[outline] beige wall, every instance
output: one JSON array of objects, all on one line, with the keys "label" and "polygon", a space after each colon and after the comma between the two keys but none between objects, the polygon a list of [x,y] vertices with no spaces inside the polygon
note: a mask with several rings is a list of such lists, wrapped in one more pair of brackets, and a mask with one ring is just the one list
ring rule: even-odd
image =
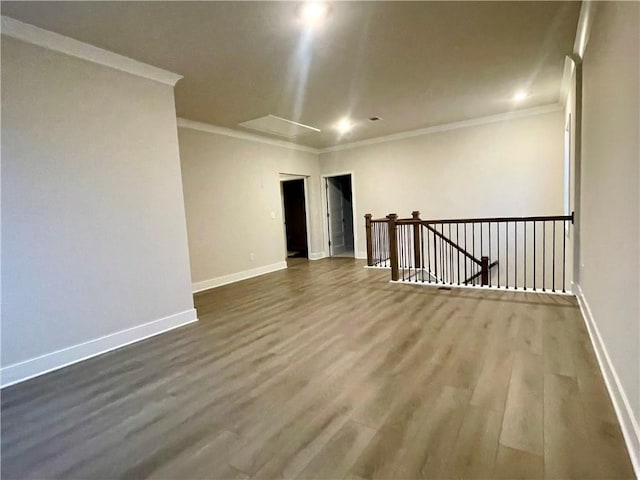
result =
[{"label": "beige wall", "polygon": [[[95,353],[91,343],[104,336],[179,314],[195,316],[192,299],[173,92],[173,87],[2,36],[2,368],[83,343],[82,356]],[[66,349],[48,363],[39,359],[35,368],[53,368],[58,360],[65,362],[79,358]],[[124,336],[131,341],[131,331]],[[24,374],[38,373],[27,369]]]},{"label": "beige wall", "polygon": [[[563,112],[559,109],[555,112],[491,123],[321,154],[320,167],[322,174],[349,171],[354,173],[354,194],[357,207],[356,227],[359,233],[364,232],[364,213],[372,213],[376,218],[393,212],[407,218],[413,210],[420,210],[422,218],[458,218],[465,217],[523,215],[550,215],[563,213]],[[364,234],[359,234],[357,249],[360,258],[366,255]]]},{"label": "beige wall", "polygon": [[307,176],[310,230],[311,242],[308,250],[313,254],[322,251],[320,219],[318,163],[316,154],[183,127],[179,131],[179,139],[191,261],[192,279],[194,285],[231,275],[263,268],[285,261],[286,254],[280,186],[280,174],[287,174]]},{"label": "beige wall", "polygon": [[630,403],[636,419],[640,419],[640,323],[639,292],[640,260],[639,253],[640,187],[639,183],[640,87],[640,41],[639,30],[640,4],[633,2],[600,2],[597,7],[583,62],[583,126],[580,285],[624,391]]}]

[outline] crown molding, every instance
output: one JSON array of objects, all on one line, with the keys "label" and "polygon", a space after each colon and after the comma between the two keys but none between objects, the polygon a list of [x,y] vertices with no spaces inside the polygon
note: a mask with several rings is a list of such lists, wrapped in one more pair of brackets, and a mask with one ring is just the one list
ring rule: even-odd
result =
[{"label": "crown molding", "polygon": [[1,16],[1,34],[54,51],[95,63],[165,84],[174,86],[183,76],[138,61],[94,46],[14,19],[6,16]]},{"label": "crown molding", "polygon": [[280,140],[272,139],[255,134],[253,134],[178,117],[177,121],[178,127],[186,128],[256,142],[310,153],[319,154],[345,150],[374,144],[390,142],[398,140],[452,130],[493,123],[561,111],[564,106],[556,103],[532,108],[513,111],[489,116],[479,117],[473,119],[445,124],[383,136],[368,139],[340,145],[319,149]]},{"label": "crown molding", "polygon": [[596,3],[590,0],[586,0],[582,2],[577,25],[575,38],[574,42],[573,53],[582,59],[589,39],[590,31],[596,8]]},{"label": "crown molding", "polygon": [[573,77],[574,71],[574,63],[571,57],[567,55],[564,61],[563,73],[560,90],[559,94],[558,101],[561,105],[566,106],[569,95],[571,88],[571,81]]},{"label": "crown molding", "polygon": [[244,132],[201,122],[178,117],[177,122],[178,127],[201,131],[244,140],[251,141],[284,148],[316,154],[321,153],[318,149],[285,141],[273,139],[254,134]]},{"label": "crown molding", "polygon": [[340,151],[370,145],[395,141],[413,137],[470,127],[527,117],[561,111],[563,108],[561,104],[556,103],[537,107],[513,111],[489,116],[479,117],[472,119],[450,123],[383,136],[363,140],[320,149],[319,154]]},{"label": "crown molding", "polygon": [[596,8],[596,4],[591,0],[584,0],[581,5],[573,48],[573,54],[565,56],[565,61],[559,96],[559,103],[565,105],[571,88],[571,82],[573,78],[576,62],[581,62],[588,42],[590,31]]}]

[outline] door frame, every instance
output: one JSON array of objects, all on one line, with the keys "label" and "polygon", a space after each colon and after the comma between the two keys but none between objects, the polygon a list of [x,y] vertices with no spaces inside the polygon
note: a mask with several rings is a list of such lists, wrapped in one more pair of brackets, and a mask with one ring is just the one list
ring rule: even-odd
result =
[{"label": "door frame", "polygon": [[326,184],[328,178],[343,176],[350,176],[351,180],[351,195],[352,207],[353,229],[353,244],[354,258],[360,258],[358,250],[358,226],[355,189],[355,176],[354,171],[340,171],[335,173],[320,174],[321,203],[324,247],[325,251],[325,257],[331,257],[331,250],[329,246],[329,240],[330,240],[328,223],[327,220],[327,204],[328,202]]},{"label": "door frame", "polygon": [[311,255],[311,237],[310,222],[309,199],[309,176],[296,174],[279,173],[279,182],[281,206],[281,225],[284,244],[284,254],[285,262],[288,257],[287,240],[286,234],[285,217],[284,197],[283,188],[283,182],[303,179],[304,185],[305,221],[306,228],[307,246],[307,259],[310,259]]}]

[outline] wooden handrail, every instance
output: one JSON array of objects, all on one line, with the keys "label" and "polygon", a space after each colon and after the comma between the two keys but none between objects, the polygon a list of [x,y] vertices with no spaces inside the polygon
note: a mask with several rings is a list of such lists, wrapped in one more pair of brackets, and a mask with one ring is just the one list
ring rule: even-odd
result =
[{"label": "wooden handrail", "polygon": [[[531,216],[509,217],[489,217],[466,219],[446,219],[424,220],[420,219],[417,220],[423,224],[442,224],[465,223],[490,223],[513,222],[547,221],[569,221],[574,222],[574,213],[570,215],[546,216]],[[416,222],[416,219],[412,218],[405,218],[401,219],[397,219],[396,223],[401,224],[412,223]],[[388,218],[380,218],[378,219],[371,219],[371,222],[388,222]]]},{"label": "wooden handrail", "polygon": [[[517,217],[491,217],[467,219],[452,219],[430,220],[419,220],[423,224],[453,224],[457,223],[461,224],[476,223],[494,223],[517,222],[551,221],[574,221],[574,213],[570,215],[554,216],[539,216]],[[411,219],[398,219],[396,222],[400,224],[414,223],[417,220]]]}]

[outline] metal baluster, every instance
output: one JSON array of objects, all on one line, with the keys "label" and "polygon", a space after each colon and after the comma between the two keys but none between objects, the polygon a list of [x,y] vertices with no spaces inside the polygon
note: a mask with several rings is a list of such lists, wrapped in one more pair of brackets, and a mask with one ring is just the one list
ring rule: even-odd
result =
[{"label": "metal baluster", "polygon": [[[464,282],[466,286],[467,282],[468,281],[466,281],[468,277],[467,272],[467,266],[468,260],[466,254],[463,258],[464,264]],[[467,224],[465,223],[463,224],[464,236],[464,248],[465,252],[468,252],[467,247]]]},{"label": "metal baluster", "polygon": [[[491,222],[489,222],[488,225],[488,231],[489,251],[489,256],[488,254],[489,260],[489,265],[491,264],[492,256],[492,251],[491,230]],[[492,286],[491,281],[491,277],[490,266],[489,269],[488,275],[489,281],[489,287],[491,287]]]},{"label": "metal baluster", "polygon": [[411,259],[412,255],[412,244],[413,246],[411,235],[410,225],[405,225],[405,231],[406,251],[407,273],[407,280],[411,282],[411,275],[412,263]]},{"label": "metal baluster", "polygon": [[534,220],[533,225],[533,289],[535,292],[536,288],[536,236],[536,223]]},{"label": "metal baluster", "polygon": [[388,251],[388,246],[385,246],[385,237],[384,230],[386,230],[388,236],[388,227],[386,223],[377,223],[378,229],[378,255],[380,266],[388,266],[387,264],[388,260],[386,252]]},{"label": "metal baluster", "polygon": [[380,226],[382,230],[381,241],[381,258],[383,261],[385,267],[390,267],[390,245],[388,224],[384,223],[381,223]]},{"label": "metal baluster", "polygon": [[555,292],[555,257],[556,235],[556,222],[554,219],[553,224],[553,246],[552,261],[553,259],[552,268],[552,291]]},{"label": "metal baluster", "polygon": [[[480,257],[484,256],[483,255],[483,224],[484,223],[480,222]],[[480,283],[482,286],[482,281]]]},{"label": "metal baluster", "polygon": [[[386,225],[382,223],[377,223],[377,253],[379,266],[387,266],[386,263],[387,261],[385,252],[384,241],[384,234],[382,231]],[[388,227],[386,229],[388,232]]]},{"label": "metal baluster", "polygon": [[[442,282],[443,284],[447,283],[448,276],[447,275],[447,267],[448,263],[447,258],[448,258],[446,248],[446,244],[441,236],[440,239],[440,243],[442,262]],[[441,233],[445,230],[443,225],[441,228]]]},{"label": "metal baluster", "polygon": [[397,227],[397,235],[398,237],[396,241],[398,250],[398,265],[399,271],[400,273],[401,264],[403,263],[402,260],[402,246],[401,231],[401,227],[399,224]]},{"label": "metal baluster", "polygon": [[403,280],[406,280],[406,275],[405,277],[406,272],[407,262],[406,258],[407,252],[405,246],[406,248],[406,232],[404,226],[405,225],[401,225],[402,238],[403,260]]},{"label": "metal baluster", "polygon": [[525,220],[524,225],[524,276],[524,290],[526,290],[526,283],[527,263],[527,258],[526,254],[527,244],[527,224]]},{"label": "metal baluster", "polygon": [[414,248],[411,250],[413,253],[413,265],[415,274],[414,281],[414,282],[418,282],[418,271],[417,269],[419,264],[419,260],[416,256],[415,245],[415,240],[416,230],[412,224],[410,227],[410,231],[413,235],[411,244]]},{"label": "metal baluster", "polygon": [[415,275],[414,282],[418,282],[418,273],[417,269],[419,264],[419,260],[420,259],[416,258],[415,244],[416,238],[415,240],[416,231],[413,225],[410,225],[410,230],[412,234],[413,235],[411,244],[414,248],[412,249],[413,255],[413,264]]},{"label": "metal baluster", "polygon": [[[453,252],[451,246],[451,244],[447,243],[448,248],[449,252],[449,283],[453,285]],[[448,225],[448,237],[450,241],[452,241],[451,226],[450,222]]]},{"label": "metal baluster", "polygon": [[405,260],[404,258],[405,266],[405,270],[407,270],[407,280],[411,279],[410,278],[410,263],[409,259],[410,251],[408,247],[409,245],[408,232],[405,224],[403,226],[404,243],[403,247],[405,255]]},{"label": "metal baluster", "polygon": [[404,282],[405,278],[405,272],[404,251],[404,230],[402,224],[401,226],[400,224],[398,229],[399,233],[400,241],[399,240],[400,256],[399,254],[401,264],[402,272],[402,279]]},{"label": "metal baluster", "polygon": [[382,236],[380,232],[380,228],[381,224],[376,222],[372,224],[374,227],[375,236],[376,240],[374,246],[374,264],[377,266],[382,267],[383,260],[381,250],[382,252]]},{"label": "metal baluster", "polygon": [[[457,284],[460,285],[460,263],[459,265],[460,259],[460,252],[459,247],[457,250],[456,248],[457,256],[457,273],[458,277],[457,280]],[[456,243],[460,248],[459,235],[459,225],[460,224],[456,223]]]},{"label": "metal baluster", "polygon": [[409,241],[407,237],[407,233],[408,233],[405,225],[403,225],[403,230],[404,242],[403,246],[404,252],[404,269],[407,270],[407,279],[411,278],[410,277],[409,248],[408,250]]},{"label": "metal baluster", "polygon": [[[407,233],[405,226],[403,224],[402,228],[403,234],[403,241],[404,263],[404,267],[405,271],[407,270],[409,265],[408,262],[408,252],[407,248],[408,244]],[[405,280],[409,278],[409,276],[410,272],[407,272],[407,278],[404,278]]]},{"label": "metal baluster", "polygon": [[[404,269],[406,272],[408,265],[408,251],[406,247],[407,247],[408,243],[408,239],[406,238],[407,234],[405,226],[403,224],[402,228],[403,236],[403,242],[404,262]],[[405,280],[407,279],[403,277],[404,281]]]},{"label": "metal baluster", "polygon": [[[445,283],[446,276],[445,269],[444,253],[443,249],[443,245],[442,236],[438,236],[439,247],[440,255],[441,279],[442,283]],[[442,235],[443,228],[443,224],[440,224],[441,233]]]},{"label": "metal baluster", "polygon": [[380,223],[373,223],[375,233],[376,241],[374,247],[374,264],[378,266],[382,266],[382,259],[380,253],[381,246]]},{"label": "metal baluster", "polygon": [[378,251],[378,260],[380,266],[387,266],[387,258],[386,251],[388,251],[388,247],[385,247],[385,238],[383,230],[386,229],[388,235],[388,225],[385,223],[377,223],[378,231],[378,243],[377,247]]},{"label": "metal baluster", "polygon": [[382,256],[380,252],[381,250],[380,244],[381,244],[380,223],[374,223],[373,225],[375,232],[374,239],[375,237],[374,248],[373,246],[375,252],[374,257],[376,260],[375,265],[382,266]]},{"label": "metal baluster", "polygon": [[[425,263],[424,258],[425,260],[424,249],[424,227],[421,223],[419,227],[420,231],[420,235],[421,253],[422,262],[421,263],[421,273],[422,283],[424,283],[424,279]],[[428,240],[427,243],[428,245]]]},{"label": "metal baluster", "polygon": [[374,239],[375,237],[374,246],[374,253],[375,265],[380,266],[382,259],[380,253],[381,248],[380,243],[381,243],[379,223],[374,223]]},{"label": "metal baluster", "polygon": [[382,224],[377,222],[377,247],[376,245],[377,250],[378,260],[379,267],[386,266],[386,260],[383,255],[384,255],[384,236],[381,231]]},{"label": "metal baluster", "polygon": [[497,227],[497,280],[498,278],[497,284],[497,288],[500,288],[500,222],[496,223]]},{"label": "metal baluster", "polygon": [[428,267],[427,274],[428,282],[431,283],[431,258],[429,244],[430,243],[429,238],[429,231],[428,226],[426,227],[422,227],[425,228],[427,236],[427,269]]},{"label": "metal baluster", "polygon": [[376,223],[376,232],[377,244],[375,247],[377,250],[377,259],[378,259],[377,263],[380,267],[384,266],[383,252],[384,250],[383,244],[384,238],[380,230],[380,226],[383,224]]},{"label": "metal baluster", "polygon": [[[448,277],[449,281],[449,284],[453,284],[453,250],[450,243],[449,242],[445,242],[446,247],[444,247],[448,249],[448,254],[449,260],[448,265],[449,273]],[[449,233],[449,237],[450,241],[452,239],[451,232],[451,224],[448,224]]]},{"label": "metal baluster", "polygon": [[[475,260],[476,257],[475,252],[475,222],[472,222],[472,254]],[[475,285],[476,282],[475,277],[475,262],[473,263],[474,271],[473,273],[474,277],[472,281],[472,285]]]},{"label": "metal baluster", "polygon": [[412,256],[412,246],[413,246],[411,234],[411,225],[405,225],[405,229],[406,251],[407,273],[407,280],[411,282]]},{"label": "metal baluster", "polygon": [[505,229],[506,251],[506,260],[505,277],[506,275],[505,284],[505,288],[509,288],[508,282],[509,274],[509,247],[508,249],[509,243],[508,241],[509,237],[509,233],[508,228],[509,222],[505,222]]},{"label": "metal baluster", "polygon": [[385,248],[384,252],[385,258],[385,265],[386,267],[390,267],[391,259],[390,260],[391,254],[391,243],[389,235],[389,231],[388,227],[384,233],[383,231],[383,239],[386,244],[384,248]]},{"label": "metal baluster", "polygon": [[435,229],[436,227],[434,225],[433,240],[434,261],[434,269],[435,283],[437,283],[438,273],[437,251],[437,238],[435,234]]},{"label": "metal baluster", "polygon": [[517,227],[518,223],[516,220],[514,223],[514,258],[515,272],[514,289],[518,290],[517,289],[517,280],[518,282],[517,275]]},{"label": "metal baluster", "polygon": [[567,229],[566,225],[566,220],[563,220],[562,224],[563,226],[562,234],[563,236],[563,260],[562,279],[563,277],[562,291],[563,293],[567,290],[565,290],[566,282],[565,276],[566,266],[566,229]]},{"label": "metal baluster", "polygon": [[544,221],[542,222],[543,230],[543,281],[542,286],[543,292],[545,291],[546,279],[546,222]]}]

